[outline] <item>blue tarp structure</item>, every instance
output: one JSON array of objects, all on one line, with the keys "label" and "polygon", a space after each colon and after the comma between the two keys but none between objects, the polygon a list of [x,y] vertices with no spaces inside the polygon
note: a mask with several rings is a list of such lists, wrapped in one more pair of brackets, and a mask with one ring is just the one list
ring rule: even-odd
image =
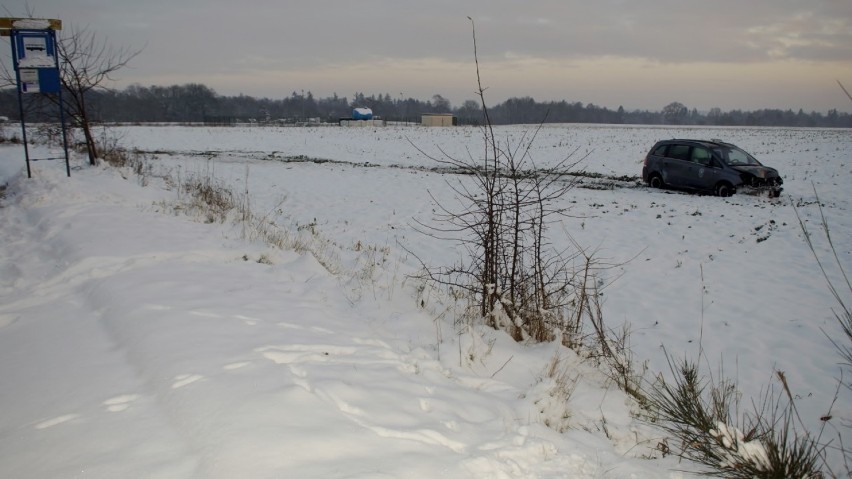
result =
[{"label": "blue tarp structure", "polygon": [[371,109],[367,108],[354,108],[352,114],[352,119],[359,120],[371,120],[373,117],[373,113]]}]

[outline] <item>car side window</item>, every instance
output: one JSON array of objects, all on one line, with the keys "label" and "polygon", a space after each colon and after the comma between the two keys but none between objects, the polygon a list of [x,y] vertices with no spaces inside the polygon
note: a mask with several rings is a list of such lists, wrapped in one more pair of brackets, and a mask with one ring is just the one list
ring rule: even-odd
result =
[{"label": "car side window", "polygon": [[711,155],[710,151],[702,147],[695,146],[692,150],[691,161],[699,164],[703,166],[711,166]]},{"label": "car side window", "polygon": [[668,146],[667,144],[663,144],[658,147],[654,150],[653,155],[658,156],[665,156],[666,150]]},{"label": "car side window", "polygon": [[690,145],[670,145],[668,152],[668,157],[683,160],[688,162],[690,158],[689,155]]}]

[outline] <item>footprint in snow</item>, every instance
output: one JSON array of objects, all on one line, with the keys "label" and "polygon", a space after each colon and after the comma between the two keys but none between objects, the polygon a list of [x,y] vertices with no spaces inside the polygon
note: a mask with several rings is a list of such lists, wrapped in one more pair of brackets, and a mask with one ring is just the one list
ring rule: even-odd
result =
[{"label": "footprint in snow", "polygon": [[263,357],[277,364],[286,364],[308,362],[326,362],[338,357],[348,356],[356,353],[357,349],[353,347],[338,346],[332,345],[306,345],[295,344],[283,346],[267,346],[255,349],[255,352],[261,353]]},{"label": "footprint in snow", "polygon": [[35,429],[41,430],[53,427],[67,422],[72,421],[81,417],[79,414],[68,414],[60,416],[40,422],[35,425]]},{"label": "footprint in snow", "polygon": [[235,318],[243,321],[244,324],[248,326],[254,326],[258,324],[259,320],[256,318],[251,317],[242,315],[236,315]]},{"label": "footprint in snow", "polygon": [[278,322],[277,326],[284,329],[289,329],[300,330],[305,329],[301,326],[296,324],[285,322]]},{"label": "footprint in snow", "polygon": [[175,381],[170,388],[175,389],[181,388],[200,380],[204,378],[203,376],[195,374],[184,374],[174,377]]},{"label": "footprint in snow", "polygon": [[128,394],[124,395],[121,395],[107,400],[102,403],[106,408],[109,412],[120,412],[128,409],[133,401],[137,400],[139,396],[134,394]]},{"label": "footprint in snow", "polygon": [[227,371],[231,371],[243,368],[250,365],[252,361],[243,361],[241,362],[237,362],[228,364],[224,366],[223,365],[223,369]]}]

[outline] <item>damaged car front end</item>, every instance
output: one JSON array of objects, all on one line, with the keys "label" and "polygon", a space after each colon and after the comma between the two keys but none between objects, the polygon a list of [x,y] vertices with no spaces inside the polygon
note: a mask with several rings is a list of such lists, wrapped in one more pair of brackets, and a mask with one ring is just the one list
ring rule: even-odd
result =
[{"label": "damaged car front end", "polygon": [[783,189],[783,180],[776,169],[763,165],[751,155],[735,145],[717,141],[718,147],[715,151],[724,162],[739,174],[741,181],[741,185],[735,185],[742,193],[759,194],[766,194],[771,197],[778,197]]}]

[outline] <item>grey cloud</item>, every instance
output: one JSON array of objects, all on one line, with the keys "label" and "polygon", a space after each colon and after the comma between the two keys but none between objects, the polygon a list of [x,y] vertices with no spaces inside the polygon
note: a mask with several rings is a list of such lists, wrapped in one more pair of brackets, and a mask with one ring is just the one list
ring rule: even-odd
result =
[{"label": "grey cloud", "polygon": [[847,47],[852,41],[852,2],[835,0],[721,0],[712,2],[691,0],[602,1],[557,0],[517,1],[431,0],[427,2],[406,0],[313,0],[309,2],[198,0],[171,1],[85,0],[75,9],[68,0],[32,0],[37,10],[65,17],[69,21],[90,23],[114,36],[136,40],[148,34],[160,61],[180,61],[191,55],[209,62],[220,52],[220,60],[229,64],[241,57],[256,56],[297,66],[360,61],[373,58],[416,58],[437,57],[452,61],[469,61],[472,55],[469,15],[476,21],[480,52],[486,58],[499,59],[508,53],[559,60],[596,56],[636,57],[663,62],[745,62],[784,57],[852,61]]},{"label": "grey cloud", "polygon": [[[782,60],[795,62],[839,62],[839,71],[849,71],[852,54],[852,3],[848,0],[613,0],[344,0],[145,0],[28,0],[38,15],[62,19],[65,23],[87,26],[109,41],[131,48],[146,48],[119,77],[133,81],[210,81],[214,89],[224,85],[231,91],[246,85],[274,84],[290,73],[310,89],[318,82],[329,88],[353,88],[351,79],[335,78],[327,71],[359,72],[358,67],[393,70],[397,64],[411,65],[426,59],[469,65],[474,57],[469,16],[475,20],[480,59],[493,67],[519,56],[543,60],[566,71],[581,60],[602,58],[613,59],[633,58],[666,67],[678,64],[711,62],[742,65]],[[471,90],[446,75],[418,75],[433,91]],[[551,97],[564,97],[559,80],[538,78],[536,83],[552,83]],[[506,94],[525,94],[531,86],[505,85]],[[704,85],[706,96],[718,96],[719,84]],[[700,85],[691,83],[683,92],[694,93]],[[671,84],[660,98],[674,95]],[[623,94],[624,84],[609,89]],[[644,98],[650,94],[650,87],[637,94]]]}]

